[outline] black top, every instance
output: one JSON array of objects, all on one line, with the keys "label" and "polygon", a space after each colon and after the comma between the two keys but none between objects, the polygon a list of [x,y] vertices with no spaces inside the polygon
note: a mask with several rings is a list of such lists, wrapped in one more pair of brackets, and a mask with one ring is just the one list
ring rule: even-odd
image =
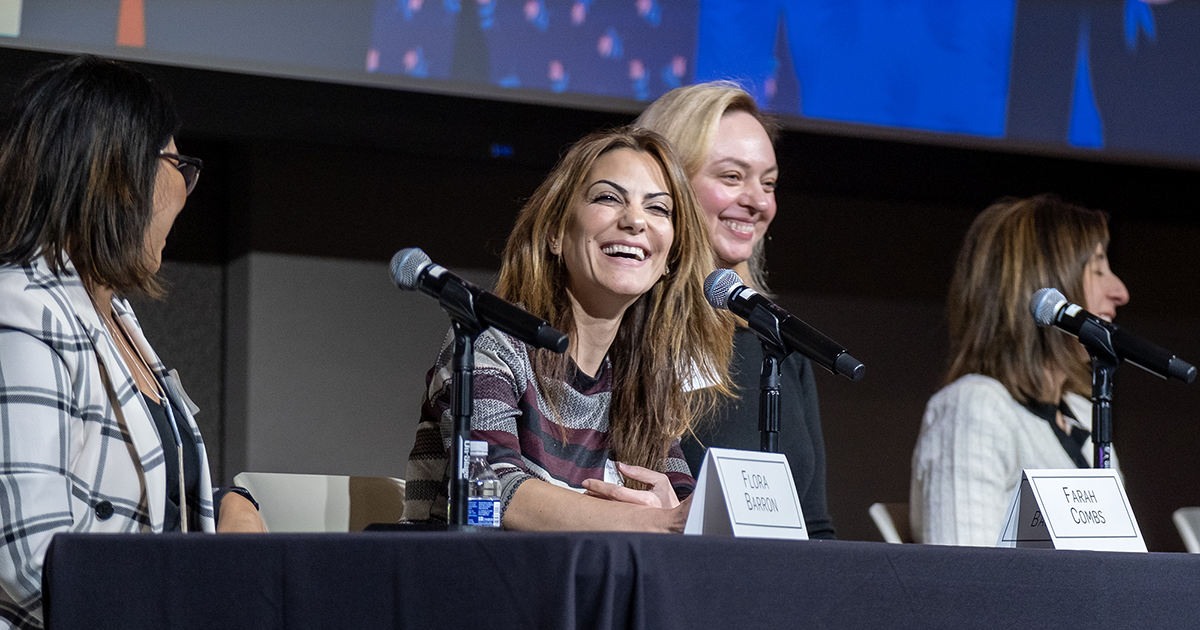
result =
[{"label": "black top", "polygon": [[[164,517],[164,532],[177,532],[182,530],[180,516],[178,454],[174,435],[165,406],[156,403],[143,394],[143,398],[152,416],[162,443],[166,469],[167,489]],[[199,517],[199,506],[198,502],[200,478],[199,469],[200,464],[197,444],[181,410],[172,403],[173,412],[178,426],[184,454],[185,484],[188,497],[189,532],[200,532],[202,528]]]},{"label": "black top", "polygon": [[1034,401],[1028,401],[1022,405],[1032,413],[1048,422],[1065,451],[1075,464],[1077,468],[1090,468],[1082,452],[1083,446],[1091,433],[1077,426],[1071,426],[1070,433],[1064,432],[1057,422],[1056,412],[1061,412],[1064,416],[1077,420],[1065,401],[1061,401],[1057,406],[1052,403],[1046,403]]},{"label": "black top", "polygon": [[[782,362],[780,369],[780,424],[778,437],[779,451],[785,454],[790,465],[810,539],[833,539],[835,534],[826,504],[825,472],[825,452],[819,414],[816,387],[810,360],[794,352]],[[691,435],[683,436],[682,447],[687,461],[694,474],[698,474],[707,446],[758,451],[761,444],[758,414],[759,384],[763,355],[761,341],[751,330],[739,327],[734,336],[734,354],[731,366],[731,378],[740,397],[717,410],[711,419],[702,419],[697,430],[698,441]]]}]

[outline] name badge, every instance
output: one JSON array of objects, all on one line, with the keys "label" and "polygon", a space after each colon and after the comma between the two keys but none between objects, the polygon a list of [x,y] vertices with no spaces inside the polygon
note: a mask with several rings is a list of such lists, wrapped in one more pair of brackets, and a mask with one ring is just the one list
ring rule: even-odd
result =
[{"label": "name badge", "polygon": [[1121,481],[1115,469],[1080,469],[1040,470],[1028,469],[1023,471],[1021,482],[1013,496],[997,547],[1029,547],[1105,551],[1148,551]]},{"label": "name badge", "polygon": [[743,537],[807,540],[808,536],[790,467],[784,454],[714,448],[709,448],[701,467],[684,533],[692,535],[728,535]]}]

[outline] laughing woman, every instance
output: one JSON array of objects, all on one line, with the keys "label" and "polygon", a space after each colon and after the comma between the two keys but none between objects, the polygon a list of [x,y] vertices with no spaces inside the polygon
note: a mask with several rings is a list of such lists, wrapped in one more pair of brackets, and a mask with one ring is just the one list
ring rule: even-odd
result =
[{"label": "laughing woman", "polygon": [[[706,396],[684,395],[685,384],[697,369],[708,382],[725,383],[733,325],[705,302],[701,283],[714,265],[703,220],[686,177],[664,140],[652,131],[625,129],[589,136],[575,145],[523,208],[505,249],[497,292],[571,336],[565,356],[532,349],[513,338],[489,329],[476,341],[474,414],[470,439],[489,441],[489,459],[502,481],[502,525],[508,529],[682,531],[694,482],[679,447],[679,439],[724,389],[708,388]],[[406,518],[445,520],[451,423],[451,350],[448,342],[431,372],[415,446],[409,459]]]}]

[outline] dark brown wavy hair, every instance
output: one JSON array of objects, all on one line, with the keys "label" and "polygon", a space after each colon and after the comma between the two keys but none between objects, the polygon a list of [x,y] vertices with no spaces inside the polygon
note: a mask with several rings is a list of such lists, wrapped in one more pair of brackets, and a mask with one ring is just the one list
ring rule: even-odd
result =
[{"label": "dark brown wavy hair", "polygon": [[1024,199],[1003,199],[984,210],[971,225],[959,255],[947,303],[952,356],[946,383],[971,373],[982,374],[999,380],[1017,401],[1055,402],[1047,377],[1047,371],[1068,376],[1064,389],[1087,396],[1090,391],[1090,373],[1086,359],[1075,340],[1057,330],[1038,328],[1028,308],[1032,293],[1043,287],[1057,287],[1072,303],[1086,304],[1083,283],[1085,269],[1098,244],[1107,249],[1109,238],[1105,213],[1064,202],[1051,194]]},{"label": "dark brown wavy hair", "polygon": [[146,77],[124,64],[91,56],[80,56],[46,65],[32,75],[18,91],[8,117],[8,127],[0,149],[0,262],[27,265],[37,256],[44,256],[55,274],[63,273],[68,256],[82,278],[122,293],[162,294],[144,240],[152,217],[154,188],[160,160],[157,153],[168,144],[180,124],[169,96]]},{"label": "dark brown wavy hair", "polygon": [[[719,397],[730,395],[727,385],[733,326],[731,317],[710,307],[703,294],[703,280],[715,267],[705,221],[686,176],[665,140],[652,131],[628,127],[590,135],[574,145],[540,186],[521,211],[505,248],[497,292],[503,298],[522,303],[527,309],[569,335],[575,331],[565,264],[550,249],[550,241],[562,242],[572,206],[583,197],[588,172],[600,156],[618,149],[631,149],[651,156],[660,166],[674,205],[673,223],[674,235],[666,263],[670,271],[627,309],[608,355],[612,363],[613,389],[609,417],[609,445],[615,460],[660,470],[671,442],[685,433]],[[539,350],[531,357],[539,380],[561,379],[567,372],[569,357]],[[698,379],[716,385],[685,393],[685,387]]]}]

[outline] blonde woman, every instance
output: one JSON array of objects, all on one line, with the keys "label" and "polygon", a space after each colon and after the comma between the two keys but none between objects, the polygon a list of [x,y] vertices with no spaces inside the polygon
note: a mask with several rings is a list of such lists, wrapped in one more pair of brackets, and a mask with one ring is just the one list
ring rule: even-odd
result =
[{"label": "blonde woman", "polygon": [[[679,447],[679,438],[724,389],[715,388],[700,397],[684,395],[684,384],[696,365],[711,382],[724,382],[730,347],[731,323],[705,303],[701,285],[713,262],[703,221],[686,178],[665,141],[647,130],[625,129],[590,136],[575,144],[522,210],[505,249],[497,292],[571,336],[565,356],[531,349],[509,336],[489,330],[476,341],[475,394],[471,439],[489,441],[489,459],[502,481],[502,524],[507,529],[682,532],[694,483]],[[448,343],[432,371],[408,471],[406,518],[445,520],[451,423],[450,392],[452,376]]]},{"label": "blonde woman", "polygon": [[[780,175],[773,146],[779,127],[758,109],[752,97],[733,82],[718,81],[677,88],[653,102],[634,124],[659,132],[673,144],[696,193],[709,229],[711,244],[718,266],[735,270],[745,283],[762,293],[768,293],[764,263],[764,244],[767,230],[776,213],[775,188]],[[780,451],[788,455],[810,538],[834,538],[834,531],[826,505],[825,476],[825,452],[815,383],[810,361],[795,353],[781,364]],[[707,446],[759,450],[758,393],[762,356],[761,343],[750,329],[739,325],[733,337],[734,356],[730,371],[739,398],[715,410],[682,444],[688,462],[694,471],[702,461]]]}]

